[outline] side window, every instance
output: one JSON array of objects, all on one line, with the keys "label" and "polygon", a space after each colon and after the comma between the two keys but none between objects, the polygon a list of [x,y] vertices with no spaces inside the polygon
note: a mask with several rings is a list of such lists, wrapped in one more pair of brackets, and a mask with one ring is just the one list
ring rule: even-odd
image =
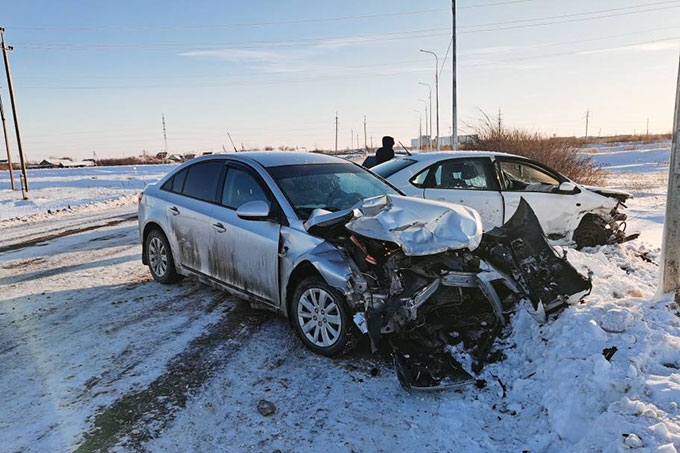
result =
[{"label": "side window", "polygon": [[539,168],[527,163],[515,161],[500,161],[499,166],[506,190],[534,192],[551,192],[558,187],[560,183],[558,179]]},{"label": "side window", "polygon": [[221,198],[221,202],[224,206],[235,209],[247,202],[258,200],[269,201],[268,198],[254,176],[248,172],[238,168],[229,168],[226,178]]},{"label": "side window", "polygon": [[216,198],[218,185],[220,181],[220,175],[225,166],[224,161],[208,161],[198,163],[188,167],[187,172],[183,186],[182,194],[205,201],[214,202]]},{"label": "side window", "polygon": [[187,173],[187,169],[184,169],[176,174],[165,183],[161,188],[163,190],[172,192],[177,193],[182,193],[184,182],[186,178]]},{"label": "side window", "polygon": [[486,161],[482,159],[455,159],[437,163],[414,177],[411,182],[418,187],[438,189],[457,189],[480,190],[489,190],[494,188],[493,179]]}]

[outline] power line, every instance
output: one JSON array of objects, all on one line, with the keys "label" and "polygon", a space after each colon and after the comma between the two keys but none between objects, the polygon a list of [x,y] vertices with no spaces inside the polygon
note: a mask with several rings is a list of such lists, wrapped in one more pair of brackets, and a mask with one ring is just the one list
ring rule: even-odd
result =
[{"label": "power line", "polygon": [[[193,83],[190,88],[210,88],[226,86],[246,86],[283,85],[318,81],[322,82],[370,77],[387,77],[399,75],[410,72],[427,73],[428,69],[424,67],[420,68],[396,68],[389,71],[353,72],[349,76],[343,68],[338,68],[338,72],[321,72],[313,76],[299,77],[292,79],[282,79],[278,73],[270,73],[265,75],[275,77],[277,80],[266,80],[252,81],[252,74],[241,74],[248,79],[238,80],[226,80],[222,78],[220,82],[210,83]],[[123,89],[174,88],[186,88],[186,84],[180,83],[178,78],[178,83],[170,84],[148,84],[94,85],[27,85],[21,88],[28,89],[78,90]],[[519,58],[492,60],[487,62],[471,63],[465,64],[465,66],[479,66],[537,60],[561,56],[580,55],[586,52],[594,52],[603,51],[609,49],[598,49],[586,51],[580,50]],[[618,46],[623,48],[669,41],[678,40],[680,36],[634,43]],[[340,75],[332,76],[336,73]]]},{"label": "power line", "polygon": [[[58,44],[18,43],[26,50],[50,50],[61,49],[84,50],[118,49],[150,49],[154,50],[170,48],[175,50],[179,47],[186,49],[198,49],[209,51],[218,46],[222,50],[231,49],[246,49],[266,47],[280,47],[301,46],[318,43],[341,44],[351,44],[367,42],[382,41],[441,36],[449,32],[449,28],[428,29],[360,35],[306,38],[286,41],[251,41],[187,45],[186,43],[146,44],[133,43],[125,44],[110,43],[90,44]],[[459,33],[475,33],[527,28],[608,18],[671,9],[680,8],[680,3],[675,0],[671,1],[658,2],[637,6],[617,8],[537,18],[470,25],[458,27],[465,30]],[[670,4],[674,5],[655,8],[641,9],[649,6]],[[626,11],[615,14],[602,14],[616,11]],[[581,16],[597,15],[594,17],[581,17]],[[633,9],[638,11],[629,11]]]},{"label": "power line", "polygon": [[460,28],[484,28],[499,25],[507,25],[511,24],[533,22],[549,20],[575,17],[593,15],[621,11],[626,11],[634,9],[646,8],[652,6],[673,4],[676,6],[657,8],[639,11],[630,11],[629,14],[641,12],[653,11],[671,8],[675,8],[680,7],[678,0],[665,0],[667,1],[656,2],[634,6],[615,8],[585,12],[566,14],[536,18],[507,21],[463,26]]},{"label": "power line", "polygon": [[[372,19],[384,17],[409,16],[420,14],[441,13],[448,11],[447,9],[428,9],[426,10],[420,10],[397,12],[344,16],[339,16],[323,18],[316,18],[280,21],[271,21],[244,23],[222,24],[191,24],[148,26],[122,27],[18,27],[10,27],[16,30],[39,31],[51,32],[60,31],[102,32],[121,31],[173,31],[187,29],[213,29],[236,28],[244,28],[277,25],[289,25],[311,23],[342,21]],[[467,9],[507,5],[512,4],[532,2],[534,0],[511,0],[507,1],[465,6],[459,8],[463,9]]]},{"label": "power line", "polygon": [[[670,29],[676,30],[677,26],[665,27],[640,30],[632,32],[620,34],[603,36],[593,38],[546,43],[527,46],[522,46],[514,48],[515,51],[521,51],[529,49],[534,49],[550,47],[557,47],[569,44],[575,44],[593,42],[624,37],[637,35],[645,33],[669,30]],[[173,76],[164,74],[163,79],[193,80],[198,79],[206,79],[215,78],[216,74],[195,75],[191,76],[185,75],[179,75]],[[335,67],[337,71],[352,71],[356,69],[364,69],[368,67],[385,67],[387,62],[380,62],[380,63]],[[83,78],[90,80],[104,80],[113,79],[118,80],[122,77],[119,75],[90,75]],[[421,59],[413,60],[390,60],[388,63],[395,66],[401,66],[409,64],[418,64],[423,63]],[[55,75],[43,75],[41,76],[24,76],[22,80],[37,80],[46,79],[53,80]],[[149,75],[137,76],[126,73],[125,77],[127,80],[134,79],[148,79]],[[230,76],[252,76],[251,72],[230,73]],[[528,58],[540,58],[563,54],[550,54],[550,55],[531,57]],[[661,41],[675,39],[675,37],[662,39]],[[648,41],[644,44],[650,43],[659,42],[658,41]],[[584,51],[574,51],[574,53],[581,53]],[[447,56],[450,49],[451,43],[447,51]],[[472,53],[477,49],[471,49]],[[465,53],[460,54],[465,57]],[[469,57],[470,52],[466,53]]]}]

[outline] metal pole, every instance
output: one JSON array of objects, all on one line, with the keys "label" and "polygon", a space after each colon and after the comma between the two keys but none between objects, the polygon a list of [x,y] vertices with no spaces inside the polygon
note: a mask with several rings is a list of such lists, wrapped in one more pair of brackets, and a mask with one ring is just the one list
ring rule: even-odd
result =
[{"label": "metal pole", "polygon": [[439,134],[440,129],[439,128],[439,105],[438,76],[439,78],[438,71],[439,66],[438,63],[438,56],[434,52],[426,50],[420,49],[421,52],[432,54],[435,58],[435,80],[436,102],[436,137],[437,151],[440,151]]},{"label": "metal pole", "polygon": [[334,154],[337,154],[338,150],[338,114],[336,111],[335,124],[335,150]]},{"label": "metal pole", "polygon": [[452,0],[452,150],[457,152],[457,63],[456,28],[456,4],[455,0]]},{"label": "metal pole", "polygon": [[[678,159],[680,140],[680,59],[679,59],[674,120],[673,127],[673,137],[669,170],[668,189],[664,227],[663,246],[663,255],[661,274],[661,288],[664,293],[680,290],[680,284],[680,241],[680,159]],[[679,293],[675,293],[677,298]]]},{"label": "metal pole", "polygon": [[419,150],[422,150],[422,115],[420,111],[418,110],[413,110],[419,114],[419,133],[418,138],[419,136],[418,142],[418,146]]},{"label": "metal pole", "polygon": [[16,187],[13,172],[13,165],[10,151],[7,131],[6,126],[6,120],[4,114],[4,110],[1,95],[0,97],[0,116],[2,123],[5,144],[7,156],[9,173],[10,177],[11,185],[11,190],[16,190]]},{"label": "metal pole", "polygon": [[368,149],[367,144],[366,121],[366,117],[364,114],[364,150],[366,153]]},{"label": "metal pole", "polygon": [[426,135],[431,135],[432,133],[432,90],[430,85],[426,83],[420,82],[419,83],[419,84],[427,86],[429,90],[429,119],[430,117],[429,126],[429,132],[427,127],[428,123],[427,116],[426,114]]},{"label": "metal pole", "polygon": [[[418,99],[418,101],[426,103],[425,104],[425,120],[426,124],[427,125],[428,119],[428,110],[427,112],[428,105],[426,101],[422,99]],[[427,131],[426,130],[426,135],[428,135],[428,143],[431,139],[431,138],[427,133]],[[430,123],[431,121],[431,115],[430,117]],[[427,130],[427,126],[426,126],[426,127]],[[431,130],[430,133],[431,135]]]},{"label": "metal pole", "polygon": [[18,150],[19,154],[21,169],[21,176],[22,196],[24,200],[28,199],[27,193],[29,190],[28,181],[26,171],[26,164],[24,158],[19,125],[11,75],[7,50],[12,50],[12,48],[5,45],[4,34],[5,29],[0,27],[0,43],[2,47],[4,61],[12,111],[15,129]]},{"label": "metal pole", "polygon": [[162,114],[162,123],[164,142],[164,151],[167,157],[168,149],[167,142],[166,125],[164,117],[164,114]]}]

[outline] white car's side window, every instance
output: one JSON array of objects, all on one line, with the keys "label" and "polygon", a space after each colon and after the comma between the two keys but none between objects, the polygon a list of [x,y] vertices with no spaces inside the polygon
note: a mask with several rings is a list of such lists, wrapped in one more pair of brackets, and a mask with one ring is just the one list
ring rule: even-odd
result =
[{"label": "white car's side window", "polygon": [[456,159],[440,162],[430,167],[416,176],[412,181],[413,184],[420,187],[438,189],[458,189],[481,190],[487,190],[491,188],[491,184],[489,180],[484,161],[475,159]]},{"label": "white car's side window", "polygon": [[555,177],[536,167],[526,163],[514,161],[501,161],[499,165],[502,176],[505,183],[506,190],[516,191],[539,192],[550,192],[559,187],[560,183]]}]

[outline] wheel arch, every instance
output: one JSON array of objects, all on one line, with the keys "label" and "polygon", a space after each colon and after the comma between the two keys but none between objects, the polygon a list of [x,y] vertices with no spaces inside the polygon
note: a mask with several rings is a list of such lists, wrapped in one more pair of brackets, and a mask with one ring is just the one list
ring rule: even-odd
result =
[{"label": "wheel arch", "polygon": [[293,322],[290,316],[294,293],[299,284],[307,278],[311,276],[317,276],[323,279],[328,284],[332,286],[317,268],[309,261],[305,260],[297,265],[290,275],[287,282],[285,292],[285,314],[289,321],[289,322]]},{"label": "wheel arch", "polygon": [[148,265],[147,242],[147,238],[151,231],[156,230],[160,231],[165,237],[169,244],[169,239],[167,234],[160,225],[160,224],[154,221],[149,221],[144,227],[142,234],[142,260],[143,264]]}]

